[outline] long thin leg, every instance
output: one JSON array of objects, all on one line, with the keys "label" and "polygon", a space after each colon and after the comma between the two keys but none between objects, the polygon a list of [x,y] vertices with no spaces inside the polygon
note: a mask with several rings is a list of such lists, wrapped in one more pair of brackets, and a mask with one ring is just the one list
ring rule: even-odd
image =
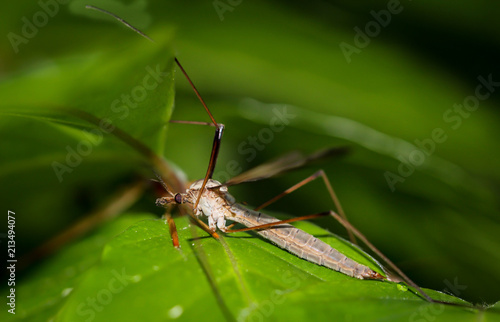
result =
[{"label": "long thin leg", "polygon": [[354,235],[361,240],[392,269],[410,285],[414,287],[424,298],[431,302],[435,301],[429,296],[387,257],[370,242],[369,242],[367,238],[348,221],[343,211],[339,201],[326,175],[323,170],[319,170],[312,175],[284,191],[278,195],[264,203],[255,209],[256,211],[260,210],[299,188],[321,176],[340,214],[331,211],[310,215],[284,220],[262,225],[239,229],[234,230],[230,229],[235,225],[230,225],[226,231],[226,233],[230,233],[254,230],[263,229],[287,223],[321,217],[326,215],[330,215],[346,228],[351,238],[351,242],[354,238]]},{"label": "long thin leg", "polygon": [[122,213],[123,210],[127,209],[138,200],[144,191],[146,185],[144,181],[140,180],[124,188],[117,192],[107,201],[95,211],[81,219],[65,230],[61,233],[46,242],[23,257],[24,258],[20,261],[22,269],[35,261],[52,254],[66,244],[82,236],[97,226],[112,219]]},{"label": "long thin leg", "polygon": [[207,224],[198,218],[189,208],[184,205],[180,205],[179,207],[179,211],[180,211],[182,215],[184,215],[188,214],[194,223],[206,232],[216,239],[219,239],[219,235],[214,231],[209,228]]},{"label": "long thin leg", "polygon": [[204,107],[214,125],[217,127],[218,125],[209,109],[201,96],[199,92],[196,88],[194,84],[182,66],[177,58],[175,57],[174,59],[176,63],[179,67],[186,78],[190,84],[195,93],[200,101]]},{"label": "long thin leg", "polygon": [[85,8],[95,10],[106,14],[114,18],[123,24],[143,37],[154,43],[153,39],[152,39],[144,33],[120,17],[113,13],[108,11],[101,8],[90,5],[86,5]]},{"label": "long thin leg", "polygon": [[[298,183],[279,194],[256,208],[254,210],[258,211],[266,207],[301,187],[321,176],[332,199],[334,203],[335,207],[342,218],[347,221],[347,218],[339,201],[332,187],[328,178],[323,170],[320,170]],[[348,229],[347,230],[351,242],[356,243],[355,235]]]},{"label": "long thin leg", "polygon": [[325,212],[297,217],[279,221],[261,225],[250,227],[232,230],[233,229],[229,229],[235,225],[233,224],[229,226],[228,226],[226,231],[224,232],[227,233],[232,233],[256,230],[268,228],[284,224],[293,222],[313,219],[325,216],[330,215],[330,211],[326,211],[328,212]]},{"label": "long thin leg", "polygon": [[407,283],[413,287],[425,298],[430,302],[434,302],[434,300],[428,295],[401,270],[387,257],[370,242],[368,240],[362,233],[353,226],[346,220],[331,210],[330,213],[331,215],[348,230],[353,232],[356,236],[376,254],[392,269],[404,279]]},{"label": "long thin leg", "polygon": [[229,229],[232,225],[224,232],[228,233],[232,233],[263,229],[264,229],[289,223],[299,221],[312,219],[330,215],[340,223],[349,231],[351,231],[391,268],[411,286],[415,288],[424,298],[430,302],[434,302],[434,300],[428,295],[414,282],[405,274],[387,257],[370,242],[368,240],[364,235],[346,220],[333,211],[328,211],[315,214],[303,216],[256,226],[233,230]]},{"label": "long thin leg", "polygon": [[199,194],[194,207],[196,208],[199,202],[199,199],[208,179],[212,178],[216,163],[222,139],[222,135],[224,130],[224,124],[217,124],[206,122],[193,121],[175,120],[171,120],[170,123],[186,124],[199,125],[203,125],[217,127],[214,138],[211,155],[208,168]]},{"label": "long thin leg", "polygon": [[[195,93],[198,98],[204,107],[216,129],[214,137],[210,159],[207,171],[201,188],[197,199],[194,208],[198,207],[199,200],[208,180],[212,177],[215,168],[224,129],[224,125],[216,122],[215,119],[192,81],[177,58],[173,57],[176,63],[188,81]],[[120,17],[106,10],[90,5],[86,5],[86,8],[94,10],[99,11],[110,16],[114,18],[143,37],[147,39],[152,42],[154,42],[151,38],[141,31]]]},{"label": "long thin leg", "polygon": [[194,207],[195,210],[198,205],[201,196],[208,180],[211,179],[215,168],[224,129],[224,125],[216,122],[212,114],[198,91],[188,75],[182,66],[177,58],[173,58],[190,84],[192,88],[208,114],[214,125],[216,129],[212,146],[212,149],[210,158],[209,163],[205,177],[196,201]]},{"label": "long thin leg", "polygon": [[193,249],[193,253],[199,264],[206,278],[215,297],[216,302],[224,316],[226,321],[236,321],[235,317],[231,313],[219,287],[218,286],[219,282],[215,278],[213,270],[206,252],[203,247],[203,244],[199,238],[197,232],[192,225],[190,226],[193,239],[193,242],[188,245]]},{"label": "long thin leg", "polygon": [[172,240],[173,245],[176,249],[180,247],[178,235],[175,223],[170,213],[171,209],[166,209],[166,210],[163,216],[163,217],[167,222]]},{"label": "long thin leg", "polygon": [[185,124],[202,125],[210,126],[215,127],[215,125],[213,123],[209,122],[190,121],[178,120],[171,120],[168,122],[172,123]]}]

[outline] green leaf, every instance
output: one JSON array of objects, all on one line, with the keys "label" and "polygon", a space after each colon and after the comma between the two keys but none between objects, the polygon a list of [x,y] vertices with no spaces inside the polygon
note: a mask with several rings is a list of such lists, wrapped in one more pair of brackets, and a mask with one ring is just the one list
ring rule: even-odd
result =
[{"label": "green leaf", "polygon": [[18,300],[16,314],[13,318],[47,320],[55,316],[67,300],[67,296],[81,283],[85,274],[94,268],[99,262],[100,255],[104,246],[115,236],[119,234],[125,229],[143,218],[151,218],[151,216],[139,215],[124,216],[110,225],[106,225],[77,243],[69,245],[27,277],[21,284],[16,287],[16,295]]},{"label": "green leaf", "polygon": [[[171,116],[174,95],[173,88],[173,59],[167,59],[171,54],[168,47],[170,38],[169,32],[165,29],[163,35],[158,35],[157,43],[153,44],[139,37],[133,42],[96,54],[79,57],[69,57],[33,70],[23,77],[13,78],[2,84],[2,91],[9,94],[0,106],[0,112],[5,115],[24,116],[50,122],[63,124],[72,128],[85,128],[98,137],[113,131],[113,127],[118,127],[142,142],[161,155],[165,142],[167,124]],[[57,112],[59,108],[80,110],[102,120],[98,129],[81,121],[69,120],[63,116],[57,115],[50,117],[43,115]],[[81,133],[62,128],[69,135],[82,139],[86,137]],[[46,89],[39,93],[35,92],[30,95],[23,95],[25,88]]]},{"label": "green leaf", "polygon": [[[351,316],[357,320],[423,318],[427,315],[451,318],[460,314],[492,314],[464,308],[428,303],[410,291],[400,288],[396,283],[358,280],[298,258],[251,233],[240,233],[223,237],[222,243],[209,237],[198,228],[189,227],[186,218],[177,218],[181,249],[172,247],[167,224],[146,214],[127,215],[109,224],[88,238],[65,249],[48,263],[18,289],[25,302],[18,310],[18,317],[29,318],[56,315],[58,320],[65,321],[84,320],[107,321],[111,319],[136,320],[140,318],[155,321],[178,318],[182,320],[234,318],[239,320],[267,318],[282,320],[294,317],[299,319],[314,318],[344,319]],[[375,268],[361,253],[333,235],[309,223],[301,222],[299,227],[320,236],[328,243],[348,255]],[[467,304],[456,298],[437,292],[426,290],[434,299]],[[111,240],[104,245],[98,260],[97,254],[103,240]],[[136,223],[121,231],[135,220]],[[41,293],[32,291],[40,288]]]}]

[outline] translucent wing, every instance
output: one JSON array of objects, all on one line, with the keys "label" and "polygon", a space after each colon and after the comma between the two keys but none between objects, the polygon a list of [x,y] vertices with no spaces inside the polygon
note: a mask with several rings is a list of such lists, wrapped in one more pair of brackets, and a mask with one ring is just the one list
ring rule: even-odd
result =
[{"label": "translucent wing", "polygon": [[303,166],[311,162],[321,159],[334,156],[340,156],[344,155],[349,151],[349,147],[335,147],[337,148],[324,149],[316,152],[310,155],[305,156],[298,151],[293,151],[278,158],[260,165],[230,179],[222,185],[229,186],[239,184],[239,183],[256,181],[269,178],[277,175]]}]

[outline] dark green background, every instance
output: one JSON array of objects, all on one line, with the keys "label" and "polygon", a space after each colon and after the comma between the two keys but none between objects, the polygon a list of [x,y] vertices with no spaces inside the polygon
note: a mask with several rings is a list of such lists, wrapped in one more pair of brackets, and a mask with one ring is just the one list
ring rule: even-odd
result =
[{"label": "dark green background", "polygon": [[[500,296],[499,219],[499,96],[497,90],[454,130],[443,118],[443,113],[474,93],[480,75],[500,81],[499,57],[499,8],[495,1],[458,1],[448,4],[425,1],[401,1],[402,12],[391,17],[391,22],[348,63],[339,46],[342,41],[353,45],[356,26],[362,28],[373,19],[369,11],[386,9],[387,1],[355,2],[243,1],[220,19],[211,1],[130,1],[123,5],[108,1],[75,1],[68,5],[60,5],[60,12],[15,54],[6,36],[10,32],[21,33],[23,15],[29,18],[41,8],[36,4],[9,3],[2,10],[0,65],[2,106],[11,112],[1,116],[0,180],[3,211],[14,209],[18,216],[16,240],[19,252],[25,252],[89,211],[114,191],[137,175],[146,173],[139,156],[111,138],[100,148],[117,152],[90,156],[62,184],[58,184],[50,165],[56,153],[62,153],[69,141],[33,120],[12,116],[12,109],[19,107],[41,108],[64,102],[72,107],[88,105],[100,98],[92,94],[109,88],[112,93],[117,79],[100,72],[92,57],[101,53],[116,53],[116,69],[128,64],[120,52],[132,52],[131,63],[141,67],[139,56],[150,44],[109,19],[102,19],[81,9],[83,4],[90,3],[105,7],[121,15],[162,43],[170,38],[173,49],[209,105],[217,120],[227,126],[216,174],[224,170],[229,161],[235,160],[244,170],[295,148],[309,153],[324,147],[347,145],[352,147],[350,155],[340,160],[329,160],[293,174],[233,189],[238,199],[254,205],[264,201],[320,168],[326,171],[352,223],[421,286],[450,291],[449,283],[455,281],[462,286],[456,295],[474,303],[495,303]],[[166,158],[180,166],[191,180],[202,177],[206,168],[213,130],[187,125],[171,125],[164,148]],[[442,128],[447,137],[415,172],[391,192],[384,177],[386,171],[397,173],[400,162],[396,156],[411,153],[413,141],[428,139],[435,128]],[[237,147],[268,126],[271,104],[286,104],[302,112],[248,163]],[[294,215],[308,214],[332,208],[332,203],[318,181],[269,208]],[[177,73],[174,119],[209,121],[181,74]],[[63,76],[59,81],[33,81],[17,87],[12,86],[28,75],[43,79],[46,66],[62,66]],[[162,213],[150,205],[154,197],[148,197],[136,209]],[[343,234],[342,230],[330,220],[321,220],[318,225]],[[66,67],[86,64],[98,70],[80,69],[77,73]],[[68,83],[75,84],[69,97],[62,89]],[[170,57],[165,49],[165,64]]]}]

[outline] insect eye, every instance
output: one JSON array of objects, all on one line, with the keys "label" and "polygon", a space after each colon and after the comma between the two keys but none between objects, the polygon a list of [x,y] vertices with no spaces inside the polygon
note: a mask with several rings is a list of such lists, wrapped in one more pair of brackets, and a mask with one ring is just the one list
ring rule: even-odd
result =
[{"label": "insect eye", "polygon": [[179,204],[183,203],[182,202],[182,195],[179,193],[177,193],[174,198],[175,202]]}]

